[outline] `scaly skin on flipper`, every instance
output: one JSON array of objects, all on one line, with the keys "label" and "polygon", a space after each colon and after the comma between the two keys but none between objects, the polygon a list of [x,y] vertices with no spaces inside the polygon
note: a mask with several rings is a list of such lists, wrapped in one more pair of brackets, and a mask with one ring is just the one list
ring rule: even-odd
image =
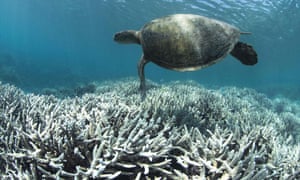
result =
[{"label": "scaly skin on flipper", "polygon": [[247,44],[242,42],[237,42],[233,50],[229,53],[233,56],[242,62],[243,64],[248,65],[253,65],[257,63],[257,54],[253,48],[253,47]]},{"label": "scaly skin on flipper", "polygon": [[142,99],[146,98],[145,97],[146,88],[145,81],[144,68],[145,66],[149,61],[144,58],[144,56],[143,54],[139,62],[138,63],[138,73],[140,80],[140,92],[141,90]]}]

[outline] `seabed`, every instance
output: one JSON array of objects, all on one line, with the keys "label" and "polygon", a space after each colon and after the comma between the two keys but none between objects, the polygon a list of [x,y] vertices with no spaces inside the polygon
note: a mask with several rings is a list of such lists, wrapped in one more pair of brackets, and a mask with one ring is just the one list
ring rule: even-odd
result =
[{"label": "seabed", "polygon": [[0,83],[0,176],[6,179],[103,179],[234,179],[300,179],[300,104],[284,99],[271,100],[264,95],[251,89],[231,87],[225,87],[217,89],[207,89],[194,82],[174,82],[159,85],[148,81],[146,98],[142,101],[138,91],[139,83],[137,79],[125,79],[117,81],[112,81],[96,84],[93,93],[83,93],[82,96],[59,98],[53,95],[38,95],[27,93],[13,86]]}]

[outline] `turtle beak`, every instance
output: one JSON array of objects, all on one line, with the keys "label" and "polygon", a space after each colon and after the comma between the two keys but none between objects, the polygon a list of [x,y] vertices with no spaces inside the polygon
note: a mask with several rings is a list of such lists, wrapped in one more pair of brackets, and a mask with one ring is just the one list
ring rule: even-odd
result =
[{"label": "turtle beak", "polygon": [[113,39],[114,41],[118,41],[120,38],[120,32],[116,32],[118,33],[115,33]]}]

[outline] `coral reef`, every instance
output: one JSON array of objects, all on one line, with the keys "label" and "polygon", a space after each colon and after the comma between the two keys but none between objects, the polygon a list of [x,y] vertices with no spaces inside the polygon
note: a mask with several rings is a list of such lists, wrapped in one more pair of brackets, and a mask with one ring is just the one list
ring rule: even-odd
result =
[{"label": "coral reef", "polygon": [[87,93],[94,93],[96,90],[96,83],[89,83],[85,84],[81,84],[76,86],[72,88],[68,87],[52,88],[43,88],[40,92],[41,94],[48,95],[52,95],[58,98],[75,97],[80,97]]},{"label": "coral reef", "polygon": [[81,97],[59,99],[53,96],[26,94],[13,86],[0,84],[0,176],[9,179],[69,179],[153,179],[157,178],[164,179],[300,179],[300,142],[298,134],[299,124],[299,116],[292,111],[275,112],[276,103],[263,95],[249,89],[239,89],[230,87],[214,90],[206,89],[193,82],[174,82],[169,84],[159,85],[151,83],[151,87],[147,91],[147,97],[141,102],[138,90],[138,81],[134,79],[129,79],[117,82],[106,82],[98,85],[94,94],[86,94]]}]

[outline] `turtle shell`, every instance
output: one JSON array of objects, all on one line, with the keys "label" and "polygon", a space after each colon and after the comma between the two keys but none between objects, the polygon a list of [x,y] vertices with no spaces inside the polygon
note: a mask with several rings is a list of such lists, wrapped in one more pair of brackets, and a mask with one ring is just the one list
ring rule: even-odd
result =
[{"label": "turtle shell", "polygon": [[240,35],[240,31],[235,27],[224,22],[201,16],[188,14],[177,14],[153,20],[145,25],[141,30],[141,43],[144,54],[144,58],[155,63],[160,66],[170,69],[181,71],[193,71],[208,66],[217,62],[226,56],[234,47],[234,46],[238,41]]}]

